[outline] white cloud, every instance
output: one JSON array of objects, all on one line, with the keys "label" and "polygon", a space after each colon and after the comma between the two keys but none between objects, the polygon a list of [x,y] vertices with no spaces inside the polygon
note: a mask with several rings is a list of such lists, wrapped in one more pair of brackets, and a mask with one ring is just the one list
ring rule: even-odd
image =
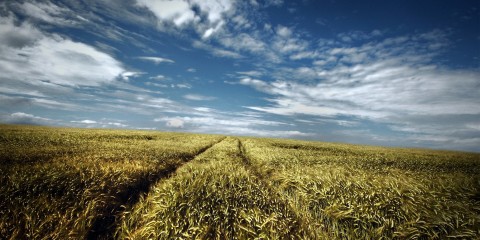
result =
[{"label": "white cloud", "polygon": [[128,125],[122,123],[116,122],[107,122],[106,125],[108,126],[123,127],[128,127]]},{"label": "white cloud", "polygon": [[166,84],[153,83],[151,82],[145,82],[145,85],[149,86],[153,86],[163,88],[167,88],[170,86]]},{"label": "white cloud", "polygon": [[212,126],[216,127],[220,129],[225,126],[232,127],[255,127],[260,125],[263,126],[274,126],[285,125],[284,123],[273,121],[269,121],[255,118],[241,117],[233,117],[231,118],[223,116],[219,116],[211,112],[206,115],[204,111],[202,114],[206,116],[197,117],[167,117],[157,118],[153,121],[160,122],[169,122],[172,120],[182,120],[182,126],[185,125],[195,126],[195,129],[199,127]]},{"label": "white cloud", "polygon": [[184,121],[182,119],[178,118],[171,118],[173,119],[168,119],[166,122],[166,126],[176,128],[183,128],[184,126]]},{"label": "white cloud", "polygon": [[78,126],[92,128],[92,127],[107,128],[123,128],[128,127],[128,125],[120,122],[114,122],[103,119],[102,121],[98,121],[86,119],[87,120],[75,121],[70,121],[70,122],[75,124]]},{"label": "white cloud", "polygon": [[251,86],[255,88],[257,90],[268,93],[272,93],[274,92],[270,92],[270,85],[262,80],[254,79],[247,77],[249,78],[244,78],[239,81],[240,84],[245,85]]},{"label": "white cloud", "polygon": [[204,42],[198,41],[193,41],[193,46],[197,48],[205,50],[216,56],[221,57],[225,57],[234,59],[238,59],[243,58],[241,57],[243,56],[238,53],[231,51],[223,49],[206,44]]},{"label": "white cloud", "polygon": [[[308,58],[313,58],[318,55],[315,50],[311,48],[310,43],[305,37],[293,28],[280,25],[278,25],[272,35],[265,38],[256,37],[262,39],[262,46],[263,50],[253,49],[258,54],[263,54],[266,58],[272,62],[276,63],[280,62],[282,57],[287,57],[291,60],[298,60]],[[268,27],[271,29],[271,26]],[[247,48],[249,47],[245,46]]]},{"label": "white cloud", "polygon": [[179,0],[162,0],[158,1],[142,0],[137,0],[137,5],[148,8],[152,12],[154,13],[156,17],[160,20],[165,20],[170,21],[175,23],[175,25],[180,26],[194,20],[195,18],[195,14],[187,1]]},{"label": "white cloud", "polygon": [[11,114],[7,115],[0,116],[0,121],[7,123],[18,124],[22,124],[41,125],[46,125],[54,123],[55,121],[51,119],[41,117],[26,113],[20,112],[16,112]]},{"label": "white cloud", "polygon": [[107,53],[113,54],[117,52],[117,53],[121,51],[120,50],[108,44],[97,41],[95,41],[95,46],[103,51]]},{"label": "white cloud", "polygon": [[267,0],[266,3],[267,6],[271,5],[279,7],[283,5],[284,4],[284,0]]},{"label": "white cloud", "polygon": [[283,38],[290,38],[293,32],[290,28],[280,25],[278,26],[277,27],[276,31],[279,36]]},{"label": "white cloud", "polygon": [[265,43],[259,39],[255,37],[245,33],[241,33],[236,35],[228,37],[223,37],[219,40],[222,45],[229,48],[233,49],[237,51],[258,52],[263,52],[267,47]]},{"label": "white cloud", "polygon": [[92,124],[98,123],[96,121],[90,120],[81,120],[83,121],[79,121],[79,123]]},{"label": "white cloud", "polygon": [[171,84],[164,84],[152,82],[145,82],[145,85],[149,86],[153,86],[163,88],[174,88],[187,89],[191,89],[192,87],[191,85],[187,83]]},{"label": "white cloud", "polygon": [[251,118],[220,118],[212,116],[206,116],[204,117],[165,117],[154,119],[158,122],[165,122],[167,127],[176,128],[182,128],[188,131],[207,133],[229,134],[236,135],[261,136],[278,137],[302,137],[311,136],[312,134],[302,132],[293,130],[268,130],[261,128],[255,128],[260,125],[267,126],[277,126],[284,123],[262,120]]},{"label": "white cloud", "polygon": [[[17,112],[19,107],[29,107],[34,106],[40,109],[47,109],[64,110],[74,112],[93,112],[97,111],[118,112],[130,112],[147,115],[152,114],[152,110],[166,111],[172,108],[178,108],[179,104],[172,102],[158,102],[149,94],[159,94],[151,90],[138,87],[119,80],[138,76],[143,73],[125,71],[123,64],[118,61],[110,55],[84,43],[74,41],[63,36],[47,33],[35,27],[28,21],[17,20],[11,12],[8,17],[0,17],[0,73],[2,99],[7,99],[8,103],[20,104],[10,108]],[[98,122],[97,127],[109,126],[114,127],[124,127],[121,122],[109,121]],[[122,89],[128,90],[128,94]]]},{"label": "white cloud", "polygon": [[222,14],[229,11],[233,6],[233,1],[229,0],[192,0],[193,5],[198,5],[201,10],[206,13],[208,18],[209,22],[214,23],[221,21],[222,21]]},{"label": "white cloud", "polygon": [[45,2],[41,2],[37,1],[35,2],[27,1],[20,4],[18,3],[14,3],[11,5],[17,12],[27,17],[31,20],[36,21],[42,21],[50,24],[64,26],[75,26],[81,24],[77,20],[83,21],[87,20],[80,16],[76,15],[73,11],[59,6],[49,1]]},{"label": "white cloud", "polygon": [[194,73],[197,72],[197,69],[193,68],[188,68],[187,71],[188,72]]},{"label": "white cloud", "polygon": [[165,58],[157,57],[153,57],[144,56],[140,57],[136,57],[141,60],[150,61],[156,64],[165,63],[163,62],[168,63],[176,63],[173,60]]},{"label": "white cloud", "polygon": [[135,78],[140,76],[146,73],[142,72],[133,72],[127,71],[122,73],[121,72],[121,76],[123,80],[128,81],[131,79],[129,78]]},{"label": "white cloud", "polygon": [[[302,132],[295,130],[276,130],[266,129],[273,127],[282,125],[283,126],[287,125],[287,124],[280,122],[264,120],[253,117],[245,117],[240,114],[228,117],[217,116],[213,115],[207,115],[204,117],[185,117],[181,118],[185,125],[184,126],[190,131],[206,133],[212,133],[232,135],[257,136],[270,137],[304,137],[311,136],[314,134]],[[168,121],[169,118],[160,121]]]},{"label": "white cloud", "polygon": [[210,96],[205,96],[197,94],[187,94],[183,96],[186,99],[196,101],[207,101],[214,100],[217,98]]},{"label": "white cloud", "polygon": [[315,70],[315,69],[307,67],[300,67],[294,70],[295,74],[298,78],[309,79],[314,79],[318,77],[318,73]]},{"label": "white cloud", "polygon": [[187,83],[182,83],[180,84],[173,84],[171,85],[173,89],[173,87],[188,89],[189,89],[193,87],[189,84]]},{"label": "white cloud", "polygon": [[204,39],[208,38],[214,33],[215,29],[214,28],[211,28],[207,29],[202,37],[202,38],[206,38]]},{"label": "white cloud", "polygon": [[50,24],[59,25],[75,25],[78,23],[71,17],[73,14],[69,9],[65,9],[58,6],[53,3],[49,2],[37,2],[33,3],[27,1],[18,6],[22,13],[35,19],[46,22]]},{"label": "white cloud", "polygon": [[59,101],[51,99],[39,98],[25,98],[32,102],[32,104],[45,108],[59,110],[59,109],[64,110],[76,111],[77,110],[93,110],[87,106],[81,106],[71,102],[67,101]]},{"label": "white cloud", "polygon": [[25,47],[34,47],[38,40],[44,37],[43,33],[29,23],[25,23],[19,26],[15,26],[13,17],[9,16],[10,17],[0,17],[0,45],[2,53],[6,52],[7,48],[17,49],[19,50]]},{"label": "white cloud", "polygon": [[217,48],[213,48],[212,50],[213,55],[219,56],[222,57],[226,57],[230,58],[237,59],[243,58],[243,56],[235,52],[230,51],[222,49]]},{"label": "white cloud", "polygon": [[466,127],[469,128],[479,131],[480,131],[480,122],[475,122],[477,123],[470,123],[466,124]]},{"label": "white cloud", "polygon": [[332,123],[336,124],[340,126],[347,127],[351,127],[358,126],[360,122],[348,120],[329,119],[316,119],[316,121],[311,121],[309,122],[322,123]]},{"label": "white cloud", "polygon": [[82,43],[73,41],[57,35],[48,35],[44,34],[29,24],[25,22],[19,26],[15,26],[11,17],[0,17],[0,68],[2,81],[10,83],[17,81],[38,85],[43,81],[59,85],[74,86],[98,86],[103,84],[112,83],[120,73],[124,72],[122,64],[107,54],[99,51],[93,47]]},{"label": "white cloud", "polygon": [[206,107],[197,107],[193,109],[200,112],[203,112],[208,113],[213,111],[213,109]]},{"label": "white cloud", "polygon": [[253,25],[250,21],[243,16],[241,15],[236,15],[231,19],[232,21],[235,25],[236,29],[243,29],[252,27]]},{"label": "white cloud", "polygon": [[59,13],[60,12],[60,8],[54,4],[50,3],[51,2],[46,3],[38,2],[34,4],[30,2],[25,2],[20,5],[20,7],[27,15],[49,22],[54,22],[54,18],[50,15],[55,15]]},{"label": "white cloud", "polygon": [[342,110],[338,109],[327,106],[318,105],[316,104],[302,103],[292,99],[287,98],[277,99],[271,99],[270,101],[275,103],[274,106],[260,107],[254,107],[250,106],[246,108],[254,110],[280,115],[290,116],[298,114],[310,115],[319,116],[325,116],[329,117],[338,115],[345,112]]},{"label": "white cloud", "polygon": [[[249,78],[243,78],[237,83],[249,86],[270,96],[266,105],[246,106],[250,109],[273,114],[290,116],[297,115],[325,116],[329,117],[346,116],[388,124],[393,130],[411,133],[426,134],[433,136],[446,137],[452,141],[471,138],[480,135],[478,131],[469,137],[459,137],[471,126],[480,121],[464,120],[469,116],[480,116],[480,91],[478,87],[479,70],[452,70],[432,63],[439,52],[432,51],[430,46],[447,42],[443,33],[436,31],[427,33],[409,36],[404,36],[366,43],[359,47],[337,46],[324,46],[313,67],[302,67],[297,69],[277,68],[272,75],[283,80],[267,81]],[[447,115],[457,121],[439,122],[439,116]],[[336,120],[339,125],[352,126],[352,122]],[[311,82],[304,82],[305,78],[310,78]],[[451,133],[446,129],[456,129]],[[331,59],[332,55],[339,60]],[[417,116],[425,116],[421,120]]]},{"label": "white cloud", "polygon": [[301,51],[297,53],[294,53],[288,57],[292,60],[310,59],[312,59],[318,56],[318,53],[315,51]]},{"label": "white cloud", "polygon": [[224,134],[236,135],[245,136],[256,136],[265,137],[288,138],[293,138],[314,136],[312,135],[314,134],[302,132],[294,130],[290,131],[274,130],[269,130],[252,128],[244,127],[237,127],[231,126],[233,127],[211,128],[199,128],[199,132],[213,133]]},{"label": "white cloud", "polygon": [[240,53],[244,53],[262,57],[265,65],[272,63],[276,64],[282,62],[284,58],[288,57],[292,60],[298,60],[308,58],[313,58],[318,55],[314,49],[311,49],[309,42],[303,38],[302,34],[295,32],[295,29],[280,25],[276,27],[274,32],[271,25],[265,24],[266,31],[224,31],[215,40],[222,46],[238,54]]},{"label": "white cloud", "polygon": [[397,62],[379,68],[374,65],[356,67],[361,70],[356,71],[355,67],[345,73],[341,70],[330,75],[329,80],[315,84],[302,84],[294,82],[282,82],[278,81],[270,83],[264,81],[248,78],[240,80],[240,84],[248,85],[258,90],[278,97],[270,100],[276,104],[271,107],[256,107],[251,109],[262,110],[273,113],[293,114],[300,113],[320,116],[346,114],[369,118],[375,118],[401,114],[480,114],[480,102],[476,97],[479,93],[476,87],[479,72],[457,71],[421,70],[411,67],[399,67]]},{"label": "white cloud", "polygon": [[[193,23],[195,28],[204,38],[208,38],[213,34],[219,31],[226,21],[224,15],[228,12],[233,9],[233,1],[229,0],[192,0],[188,1],[184,0],[161,0],[157,1],[137,0],[136,2],[138,6],[147,8],[149,10],[154,14],[161,24],[172,23],[178,27],[183,27]],[[199,10],[199,12],[194,11],[194,9]]]},{"label": "white cloud", "polygon": [[[197,31],[203,32],[203,38],[209,38],[214,34],[220,31],[225,24],[228,18],[224,16],[232,10],[234,5],[233,0],[192,0],[192,6],[198,6],[201,11],[202,12],[207,15],[208,23],[206,23],[204,27],[200,25],[197,27]],[[201,18],[201,15],[197,16],[197,17]]]},{"label": "white cloud", "polygon": [[383,35],[383,32],[377,29],[370,32],[356,31],[352,31],[344,33],[341,33],[337,35],[338,38],[343,41],[349,43],[353,41],[358,41],[369,40],[380,36]]},{"label": "white cloud", "polygon": [[260,77],[264,74],[262,72],[253,70],[251,71],[236,72],[238,73],[238,74],[251,77]]},{"label": "white cloud", "polygon": [[155,75],[157,76],[149,77],[149,79],[156,80],[165,80],[168,78],[166,76],[162,75]]}]

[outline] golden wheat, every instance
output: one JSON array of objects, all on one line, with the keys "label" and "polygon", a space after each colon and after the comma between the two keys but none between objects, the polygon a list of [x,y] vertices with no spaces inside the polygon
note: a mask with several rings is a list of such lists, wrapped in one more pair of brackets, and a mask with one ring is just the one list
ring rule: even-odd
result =
[{"label": "golden wheat", "polygon": [[246,153],[256,167],[268,177],[287,201],[298,209],[300,215],[308,219],[310,223],[333,238],[349,239],[432,238],[436,239],[449,237],[474,238],[480,236],[480,198],[480,167],[478,154],[471,154],[455,152],[402,149],[393,149],[374,147],[294,141],[290,140],[246,139],[245,144]]},{"label": "golden wheat", "polygon": [[202,149],[218,140],[218,136],[129,131],[65,129],[53,128],[12,126],[1,126],[0,137],[0,235],[7,238],[52,239],[83,238],[101,235],[114,222],[116,212],[120,211],[123,204],[131,202],[131,196],[137,196],[142,189],[147,190],[152,181],[194,155]]},{"label": "golden wheat", "polygon": [[131,212],[126,213],[123,217],[121,226],[118,230],[118,239],[176,239],[180,238],[191,239],[272,239],[286,238],[306,235],[296,214],[280,199],[275,197],[274,193],[257,177],[246,167],[240,154],[237,140],[233,138],[227,138],[179,169],[173,177],[161,182],[152,189],[148,197],[140,201]]},{"label": "golden wheat", "polygon": [[82,239],[89,238],[148,239],[419,239],[443,239],[447,238],[480,239],[480,154],[457,152],[394,148],[274,139],[226,137],[222,136],[146,131],[97,130],[0,125],[0,239]]}]

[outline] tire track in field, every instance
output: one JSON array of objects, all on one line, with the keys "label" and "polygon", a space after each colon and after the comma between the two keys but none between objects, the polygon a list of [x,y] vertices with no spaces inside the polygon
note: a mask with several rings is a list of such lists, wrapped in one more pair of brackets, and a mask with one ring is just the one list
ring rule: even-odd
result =
[{"label": "tire track in field", "polygon": [[224,137],[219,140],[200,149],[196,154],[184,159],[179,163],[170,165],[166,168],[154,173],[149,174],[145,179],[139,179],[138,183],[124,191],[118,193],[116,197],[117,202],[116,203],[105,208],[102,215],[95,218],[93,222],[92,227],[86,239],[114,239],[115,230],[119,227],[119,216],[125,211],[129,210],[139,201],[141,196],[146,197],[149,193],[150,188],[155,185],[160,181],[171,177],[177,169],[181,167],[214,146],[226,139],[226,137]]},{"label": "tire track in field", "polygon": [[311,235],[305,227],[308,223],[303,217],[299,215],[297,210],[290,204],[288,200],[283,197],[270,183],[268,179],[262,174],[258,170],[254,165],[253,167],[251,160],[247,156],[245,152],[245,148],[241,140],[237,138],[238,143],[239,155],[246,169],[250,171],[254,176],[258,178],[263,185],[267,188],[272,195],[271,197],[278,199],[280,203],[284,206],[292,213],[293,213],[297,220],[296,226],[294,226],[294,230],[296,230],[304,236],[307,240],[311,238],[316,239],[316,237]]}]

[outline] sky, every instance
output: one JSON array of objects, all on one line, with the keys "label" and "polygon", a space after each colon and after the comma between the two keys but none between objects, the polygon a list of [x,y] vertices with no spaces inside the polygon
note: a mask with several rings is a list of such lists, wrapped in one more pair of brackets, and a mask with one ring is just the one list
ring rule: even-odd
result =
[{"label": "sky", "polygon": [[0,0],[0,122],[6,123],[93,128],[140,129],[287,138],[375,145],[475,151],[480,153],[480,0],[384,0],[352,1],[343,0],[303,1],[264,0],[64,0],[24,1]]}]

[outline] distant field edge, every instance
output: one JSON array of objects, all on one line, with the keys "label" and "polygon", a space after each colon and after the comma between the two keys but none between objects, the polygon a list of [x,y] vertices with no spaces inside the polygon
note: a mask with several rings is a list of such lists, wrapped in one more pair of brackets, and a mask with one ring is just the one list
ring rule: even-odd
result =
[{"label": "distant field edge", "polygon": [[179,131],[169,131],[149,129],[129,129],[107,128],[83,128],[67,126],[32,125],[26,124],[16,124],[0,123],[0,132],[3,128],[10,127],[27,128],[31,127],[35,128],[56,129],[68,129],[83,130],[87,131],[92,130],[103,130],[116,131],[128,133],[141,132],[147,133],[148,132],[156,132],[167,133],[184,134],[188,135],[192,134],[201,135],[211,135],[229,137],[227,136],[242,138],[281,140],[294,141],[300,143],[313,144],[317,144],[321,143],[330,144],[333,146],[356,147],[362,147],[374,150],[389,150],[426,152],[428,151],[442,153],[467,153],[476,154],[480,156],[480,152],[463,150],[442,149],[438,148],[416,147],[394,146],[387,146],[367,144],[363,144],[343,142],[327,141],[303,139],[296,139],[292,138],[255,136],[237,135],[228,134],[208,133],[189,132]]}]

